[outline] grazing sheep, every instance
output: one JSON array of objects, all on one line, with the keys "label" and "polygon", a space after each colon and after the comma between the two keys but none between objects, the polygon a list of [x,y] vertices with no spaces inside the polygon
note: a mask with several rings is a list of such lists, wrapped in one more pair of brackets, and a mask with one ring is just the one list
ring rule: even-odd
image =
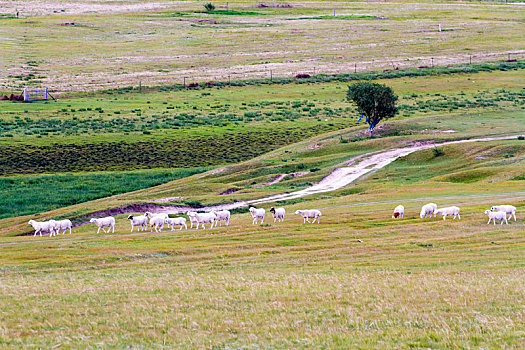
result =
[{"label": "grazing sheep", "polygon": [[193,224],[198,222],[197,221],[196,218],[197,212],[191,211],[189,211],[185,214],[189,217],[190,221],[190,228],[193,228]]},{"label": "grazing sheep", "polygon": [[489,218],[487,224],[490,224],[490,221],[493,220],[494,225],[496,224],[496,220],[501,221],[501,224],[502,226],[504,221],[508,226],[507,213],[504,211],[496,211],[486,210],[485,213]]},{"label": "grazing sheep", "polygon": [[175,218],[169,218],[165,219],[165,222],[168,226],[169,228],[171,225],[171,231],[175,230],[174,229],[174,226],[180,226],[180,230],[182,230],[183,225],[187,230],[186,218],[181,217],[177,217]]},{"label": "grazing sheep", "polygon": [[460,208],[456,206],[450,206],[452,207],[441,208],[436,210],[435,213],[444,215],[443,216],[443,220],[446,220],[447,215],[448,216],[452,216],[453,214],[453,217],[454,221],[457,215],[458,219],[462,219],[460,217],[459,211],[460,213]]},{"label": "grazing sheep", "polygon": [[197,224],[196,228],[198,229],[201,223],[203,227],[204,230],[205,228],[205,223],[209,223],[211,224],[210,228],[213,228],[215,221],[218,217],[212,212],[208,212],[210,213],[196,213],[195,218]]},{"label": "grazing sheep", "polygon": [[54,220],[45,221],[41,222],[33,220],[29,220],[28,224],[32,226],[35,230],[34,236],[36,236],[38,232],[42,237],[42,231],[46,231],[50,233],[50,237],[54,234],[55,222]]},{"label": "grazing sheep", "polygon": [[422,219],[427,217],[427,214],[431,219],[433,214],[435,218],[436,216],[437,205],[434,203],[429,203],[422,206],[420,214],[420,218],[422,218]]},{"label": "grazing sheep", "polygon": [[[307,223],[306,222],[314,224],[317,219],[318,224],[319,223],[319,219],[321,215],[321,213],[319,210],[313,209],[311,210],[296,210],[295,214],[300,215],[303,217],[303,223]],[[308,220],[311,218],[315,219],[311,222]]]},{"label": "grazing sheep", "polygon": [[510,220],[512,217],[513,215],[516,222],[517,218],[516,220],[516,209],[514,206],[510,205],[498,205],[496,206],[492,206],[491,211],[502,211],[509,215],[508,219]]},{"label": "grazing sheep", "polygon": [[257,224],[257,220],[260,219],[261,219],[261,223],[262,225],[264,220],[265,214],[265,210],[266,209],[262,208],[257,209],[253,207],[250,207],[249,210],[253,218],[252,224]]},{"label": "grazing sheep", "polygon": [[161,232],[163,227],[164,227],[165,220],[168,218],[167,214],[152,214],[151,212],[147,212],[146,211],[145,216],[149,218],[150,230],[152,233],[154,228],[156,232]]},{"label": "grazing sheep", "polygon": [[280,223],[281,222],[284,221],[285,214],[285,210],[284,208],[280,208],[274,209],[276,208],[272,207],[271,206],[270,211],[274,219],[274,223],[277,222],[278,219]]},{"label": "grazing sheep", "polygon": [[[99,233],[100,229],[102,229],[104,233],[109,233],[112,227],[113,231],[112,231],[114,234],[115,226],[115,221],[114,217],[108,216],[110,217],[98,218],[94,218],[90,219],[90,223],[95,223],[98,227],[97,234]],[[108,227],[108,232],[105,231],[104,227]]]},{"label": "grazing sheep", "polygon": [[221,210],[223,211],[215,211],[213,212],[216,216],[215,228],[218,225],[222,226],[222,221],[226,221],[225,225],[229,227],[229,223],[230,217],[231,216],[230,211],[226,210]]},{"label": "grazing sheep", "polygon": [[147,230],[148,220],[147,216],[143,215],[137,216],[129,215],[127,220],[130,220],[131,226],[131,232],[133,232],[135,226],[137,227],[139,232],[141,231],[141,226],[144,232],[145,231]]},{"label": "grazing sheep", "polygon": [[57,234],[60,234],[60,231],[63,230],[62,234],[65,234],[66,230],[69,229],[69,234],[73,233],[72,232],[72,222],[68,219],[64,219],[66,220],[59,220],[55,222],[55,226],[54,228]]},{"label": "grazing sheep", "polygon": [[392,218],[403,218],[404,214],[404,207],[403,205],[399,205],[395,207],[394,212]]},{"label": "grazing sheep", "polygon": [[166,213],[152,213],[148,211],[149,212],[145,212],[144,216],[149,217],[150,217],[150,218],[155,216],[162,217],[164,219],[168,218],[170,216]]}]

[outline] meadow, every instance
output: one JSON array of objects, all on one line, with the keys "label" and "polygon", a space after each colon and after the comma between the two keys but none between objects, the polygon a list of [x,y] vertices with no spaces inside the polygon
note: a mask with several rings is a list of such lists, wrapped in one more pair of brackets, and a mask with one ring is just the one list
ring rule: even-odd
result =
[{"label": "meadow", "polygon": [[13,216],[30,215],[72,205],[154,186],[206,171],[211,168],[194,168],[190,169],[170,169],[124,172],[61,173],[55,174],[0,177],[0,201],[2,205],[3,211],[0,215],[0,219]]},{"label": "meadow", "polygon": [[[341,349],[346,348],[521,349],[525,339],[523,288],[525,284],[525,82],[522,37],[525,8],[518,2],[403,2],[293,1],[270,3],[239,1],[216,3],[216,10],[205,12],[202,1],[0,1],[0,94],[18,92],[23,87],[49,86],[57,100],[30,103],[0,102],[0,347],[21,348]],[[338,190],[262,205],[268,211],[264,224],[254,226],[246,207],[233,209],[230,227],[130,233],[128,214],[171,207],[171,213],[209,205],[233,204],[308,188],[340,167],[358,164],[375,152],[430,143],[512,135],[506,140],[450,144],[410,153]],[[390,86],[399,97],[399,115],[379,125],[372,138],[346,94],[349,83],[369,80]],[[72,235],[34,237],[29,219],[71,219],[75,225]],[[440,207],[455,205],[461,207],[461,220],[419,219],[420,206],[432,201]],[[518,220],[505,225],[488,225],[485,210],[496,204],[516,205]],[[97,234],[90,217],[115,215],[115,233]],[[323,214],[319,224],[304,224],[294,210],[317,207]],[[284,223],[274,223],[268,210],[272,206],[283,206],[288,214]],[[405,205],[404,219],[390,219],[396,205]]]},{"label": "meadow", "polygon": [[[110,88],[164,85],[173,83],[196,82],[236,80],[249,78],[292,77],[298,74],[328,74],[424,66],[435,66],[523,57],[522,28],[525,11],[519,2],[447,2],[421,1],[410,3],[401,1],[381,2],[315,1],[276,1],[277,7],[261,6],[266,2],[228,1],[229,7],[226,12],[226,2],[215,3],[217,12],[205,13],[202,1],[146,1],[125,3],[98,1],[76,1],[50,0],[43,7],[39,2],[15,0],[3,3],[0,23],[0,49],[3,54],[0,68],[0,91],[16,92],[27,86],[47,86],[59,92],[90,91]],[[77,25],[60,25],[73,22]],[[14,18],[18,9],[20,17]]]},{"label": "meadow", "polygon": [[[73,236],[0,238],[1,290],[0,308],[5,320],[0,331],[0,339],[5,346],[66,347],[136,347],[221,348],[231,347],[330,348],[351,347],[398,348],[519,348],[523,338],[523,267],[525,194],[523,188],[524,141],[510,140],[501,145],[497,142],[445,147],[442,156],[435,157],[432,150],[415,153],[358,184],[362,189],[356,193],[327,195],[286,206],[288,216],[284,223],[252,226],[249,214],[234,214],[229,228],[152,233],[129,233],[129,224],[123,215],[118,216],[115,234],[97,235],[92,225],[76,227]],[[455,204],[462,208],[461,221],[419,220],[419,207],[430,199],[442,205]],[[494,203],[509,200],[518,207],[518,222],[512,221],[509,226],[487,225],[483,211]],[[491,169],[490,176],[457,178],[457,153],[469,153],[467,169],[476,167],[476,155],[483,155],[481,169]],[[294,210],[305,206],[320,208],[324,214],[319,225],[302,225],[302,219],[292,214]],[[391,209],[399,202],[406,206],[406,217],[401,220],[390,220]],[[512,149],[513,161],[507,165],[505,156]],[[418,181],[407,181],[407,177],[422,178]]]}]

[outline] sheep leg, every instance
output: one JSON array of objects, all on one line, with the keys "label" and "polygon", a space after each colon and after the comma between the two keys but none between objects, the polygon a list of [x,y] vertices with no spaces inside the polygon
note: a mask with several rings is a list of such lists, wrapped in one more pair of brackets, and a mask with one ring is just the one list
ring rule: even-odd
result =
[{"label": "sheep leg", "polygon": [[[35,230],[34,237],[38,234],[36,233],[39,233],[40,230]],[[41,237],[41,234],[40,235]]]},{"label": "sheep leg", "polygon": [[512,217],[513,215],[516,222],[516,216],[514,211],[513,213],[511,213],[510,217],[509,215],[509,220],[513,218]]},{"label": "sheep leg", "polygon": [[444,214],[443,216],[443,220],[446,221],[446,216],[448,215]]},{"label": "sheep leg", "polygon": [[462,219],[461,218],[459,213],[456,215],[458,216],[458,220]]},{"label": "sheep leg", "polygon": [[213,223],[212,221],[210,229],[212,229],[214,225],[214,221]]},{"label": "sheep leg", "polygon": [[[508,221],[506,217],[505,218],[505,222],[508,226]],[[502,223],[503,225],[503,221],[502,219]]]}]

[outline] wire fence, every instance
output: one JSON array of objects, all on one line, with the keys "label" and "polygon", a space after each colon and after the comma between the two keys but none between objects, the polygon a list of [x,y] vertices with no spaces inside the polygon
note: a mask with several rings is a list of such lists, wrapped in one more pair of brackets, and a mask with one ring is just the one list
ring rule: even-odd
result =
[{"label": "wire fence", "polygon": [[489,62],[501,61],[512,62],[525,59],[525,50],[522,51],[514,51],[495,53],[477,54],[473,54],[450,56],[440,56],[422,57],[399,59],[360,61],[353,61],[342,58],[338,59],[336,58],[331,62],[316,64],[314,62],[302,64],[302,68],[287,69],[280,67],[280,64],[267,64],[260,67],[250,66],[241,68],[220,74],[214,74],[213,71],[209,72],[201,71],[197,74],[187,74],[183,76],[179,82],[186,86],[195,83],[200,83],[208,81],[227,81],[257,79],[292,78],[303,75],[314,76],[322,74],[341,74],[395,70],[411,68],[425,68],[441,66],[451,66]]}]

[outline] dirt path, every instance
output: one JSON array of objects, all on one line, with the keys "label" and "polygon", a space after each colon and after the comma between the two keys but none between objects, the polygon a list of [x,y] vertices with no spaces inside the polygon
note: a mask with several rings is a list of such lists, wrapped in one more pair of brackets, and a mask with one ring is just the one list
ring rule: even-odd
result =
[{"label": "dirt path", "polygon": [[[150,211],[156,213],[166,213],[173,214],[184,213],[188,211],[208,211],[229,210],[279,201],[301,198],[310,195],[333,191],[349,185],[362,177],[370,174],[384,167],[399,158],[420,150],[452,144],[489,141],[504,140],[517,138],[518,135],[508,136],[494,137],[475,139],[470,139],[440,143],[422,143],[412,146],[370,153],[351,158],[343,163],[348,166],[341,167],[334,170],[331,174],[324,178],[318,183],[305,189],[293,192],[270,196],[265,198],[247,201],[243,201],[199,208],[198,209],[186,206],[162,206],[149,203],[143,204],[137,203],[94,213],[88,216],[92,217],[123,214]],[[84,222],[74,225],[77,226],[82,225],[89,222]],[[156,202],[162,202],[161,198]]]},{"label": "dirt path", "polygon": [[488,138],[453,141],[438,144],[432,143],[421,144],[409,147],[394,149],[378,153],[365,155],[362,157],[362,161],[352,166],[337,168],[329,175],[316,184],[303,190],[263,198],[245,202],[249,205],[255,205],[272,202],[299,198],[310,195],[315,194],[333,191],[348,185],[360,178],[384,167],[399,158],[420,150],[446,145],[473,142],[503,140],[516,138],[516,136],[494,137]]}]

